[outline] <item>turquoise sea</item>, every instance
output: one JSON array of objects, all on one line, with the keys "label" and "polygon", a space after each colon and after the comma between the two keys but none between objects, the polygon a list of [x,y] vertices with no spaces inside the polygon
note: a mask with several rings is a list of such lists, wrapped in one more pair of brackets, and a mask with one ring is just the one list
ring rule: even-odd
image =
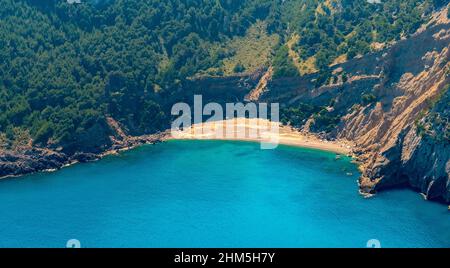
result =
[{"label": "turquoise sea", "polygon": [[92,163],[75,165],[53,173],[43,173],[0,181],[0,247],[64,247],[69,239],[78,239],[83,247],[366,247],[367,240],[378,239],[383,247],[450,247],[450,214],[445,205],[424,201],[420,195],[410,190],[393,190],[384,192],[370,199],[364,199],[357,191],[358,170],[348,159],[335,160],[335,154],[313,150],[283,146],[275,150],[261,150],[258,143],[219,141],[172,141],[161,144],[145,146]]}]

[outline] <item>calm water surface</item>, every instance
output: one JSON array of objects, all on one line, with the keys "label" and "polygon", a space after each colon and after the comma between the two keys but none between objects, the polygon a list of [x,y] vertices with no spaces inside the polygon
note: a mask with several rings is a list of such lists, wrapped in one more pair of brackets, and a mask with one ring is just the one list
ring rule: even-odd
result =
[{"label": "calm water surface", "polygon": [[260,151],[258,143],[211,141],[172,141],[167,143],[144,147],[92,163],[75,165],[53,173],[44,173],[0,181],[0,247],[64,247],[69,239],[79,239],[82,247],[365,247],[368,239],[378,239],[383,247],[450,247],[450,214],[444,205],[423,201],[419,194],[406,190],[394,190],[382,193],[371,199],[364,199],[358,194],[356,181],[358,176],[357,168],[347,159],[335,160],[335,154],[313,150],[282,146],[275,150]]}]

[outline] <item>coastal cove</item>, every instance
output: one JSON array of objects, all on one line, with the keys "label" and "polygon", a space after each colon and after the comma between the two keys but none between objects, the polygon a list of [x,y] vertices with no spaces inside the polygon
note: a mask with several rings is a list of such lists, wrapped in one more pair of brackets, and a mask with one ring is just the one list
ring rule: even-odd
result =
[{"label": "coastal cove", "polygon": [[367,199],[358,194],[357,179],[359,175],[357,168],[347,156],[337,160],[335,153],[282,145],[274,150],[260,150],[258,143],[245,141],[219,141],[169,140],[155,145],[146,145],[115,155],[105,156],[102,160],[68,167],[56,172],[35,174],[0,181],[0,199],[2,247],[64,247],[68,239],[78,239],[83,247],[328,247],[365,247],[368,240],[377,238],[383,247],[450,247],[450,216],[444,205],[423,201],[420,195],[409,190],[392,190],[380,193],[373,198]]},{"label": "coastal cove", "polygon": [[[296,248],[398,248],[443,249],[450,249],[450,0],[310,0],[269,1],[257,0],[145,0],[53,0],[0,0],[0,56],[0,248],[171,248],[168,258],[157,252],[163,262],[205,265],[221,263],[218,253],[207,249],[207,255],[188,248],[222,248],[227,264],[268,262],[246,262],[256,256],[244,248],[276,249],[289,248],[295,259],[299,259]],[[268,254],[272,264],[289,263],[283,252],[259,250],[256,257]],[[378,256],[365,256],[364,265],[381,260]],[[399,259],[438,259],[399,254]],[[305,253],[317,261],[321,255]]]},{"label": "coastal cove", "polygon": [[[0,161],[0,167],[6,170],[0,170],[0,179],[12,178],[39,172],[53,172],[75,164],[96,161],[110,155],[114,155],[137,148],[143,145],[154,144],[171,140],[215,140],[248,141],[261,143],[267,140],[267,135],[272,140],[276,140],[277,143],[291,146],[315,149],[351,156],[354,145],[348,141],[329,141],[320,139],[314,134],[301,132],[292,128],[287,126],[279,125],[279,133],[272,133],[263,131],[268,125],[277,124],[268,120],[262,119],[250,119],[240,118],[199,124],[195,124],[183,131],[172,131],[168,129],[162,132],[149,135],[137,136],[126,135],[117,122],[113,118],[108,118],[110,126],[115,132],[120,133],[121,141],[115,140],[115,142],[111,147],[100,153],[91,153],[79,152],[71,156],[46,148],[24,148],[25,153],[7,152],[3,162]],[[226,129],[228,123],[232,123],[233,129],[231,137],[217,137],[212,130],[220,128]],[[257,137],[250,137],[249,134],[253,130],[257,131]],[[200,130],[203,134],[198,134]],[[7,160],[12,158],[14,161]]]}]

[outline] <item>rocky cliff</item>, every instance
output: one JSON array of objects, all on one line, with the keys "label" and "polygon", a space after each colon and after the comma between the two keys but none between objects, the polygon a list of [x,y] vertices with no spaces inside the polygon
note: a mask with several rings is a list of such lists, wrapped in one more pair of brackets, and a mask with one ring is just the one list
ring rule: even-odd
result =
[{"label": "rocky cliff", "polygon": [[[325,133],[325,137],[351,140],[356,144],[355,155],[361,164],[362,176],[360,180],[361,192],[372,193],[387,188],[402,185],[407,185],[416,189],[425,195],[427,199],[439,199],[450,203],[450,162],[449,137],[444,135],[442,139],[435,139],[421,132],[420,122],[426,121],[431,113],[440,113],[439,120],[449,122],[448,109],[450,103],[444,97],[450,83],[450,22],[447,17],[447,11],[443,10],[435,15],[432,21],[423,27],[410,38],[400,41],[381,51],[337,65],[333,66],[333,72],[336,76],[335,82],[318,87],[314,85],[318,73],[294,78],[287,78],[270,81],[260,101],[276,101],[286,106],[295,106],[297,102],[326,106],[328,110],[341,117],[337,127],[329,133]],[[439,134],[448,131],[449,124],[439,130]],[[365,101],[363,96],[370,96],[370,102]],[[439,107],[439,111],[432,110],[434,106]],[[347,79],[341,78],[344,73]]]},{"label": "rocky cliff", "polygon": [[380,83],[374,87],[374,92],[379,101],[375,104],[364,107],[360,106],[344,117],[338,131],[337,137],[352,139],[358,146],[359,157],[362,163],[363,175],[360,180],[362,192],[371,192],[389,187],[406,184],[422,192],[430,199],[442,199],[450,203],[450,182],[448,141],[439,142],[418,133],[417,124],[428,111],[436,100],[441,97],[450,82],[449,76],[450,38],[450,27],[448,23],[432,25],[412,38],[399,43],[386,52],[380,60],[383,64],[380,76]]}]

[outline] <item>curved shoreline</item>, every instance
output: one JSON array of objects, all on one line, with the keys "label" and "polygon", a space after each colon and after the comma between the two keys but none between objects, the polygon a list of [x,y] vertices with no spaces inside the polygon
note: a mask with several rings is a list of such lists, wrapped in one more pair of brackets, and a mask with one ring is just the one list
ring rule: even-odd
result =
[{"label": "curved shoreline", "polygon": [[[69,159],[58,167],[38,170],[21,174],[13,174],[0,177],[0,179],[10,179],[19,178],[23,176],[41,173],[51,173],[79,163],[92,162],[99,160],[110,155],[116,155],[123,152],[135,149],[143,145],[150,145],[171,140],[213,140],[236,141],[241,141],[254,142],[258,143],[263,141],[262,137],[257,138],[243,137],[236,135],[234,137],[220,138],[209,135],[195,133],[195,129],[211,127],[211,123],[193,125],[187,130],[175,132],[178,137],[174,137],[170,130],[150,135],[129,138],[135,141],[127,145],[117,145],[118,147],[96,154],[94,158],[83,161],[73,159]],[[363,168],[357,159],[353,151],[356,148],[350,141],[342,140],[331,141],[323,140],[312,134],[305,132],[301,132],[288,126],[279,126],[279,144],[289,146],[313,149],[344,155],[351,157],[360,170]],[[241,119],[236,120],[233,126],[243,126],[246,131],[253,128],[261,126],[257,124],[246,122],[242,120],[258,120],[259,124],[270,124],[271,122],[267,120],[257,119]],[[359,188],[359,193],[366,198],[372,197],[377,194],[366,193]],[[224,125],[228,120],[214,122],[215,125]],[[444,203],[447,207],[450,212],[448,204]],[[357,185],[361,186],[359,180]],[[234,134],[239,133],[235,130]]]},{"label": "curved shoreline", "polygon": [[[222,140],[239,141],[266,142],[276,140],[277,144],[314,149],[331,152],[344,155],[352,156],[354,145],[349,141],[340,140],[330,141],[321,139],[312,134],[298,131],[288,126],[279,125],[264,119],[254,119],[238,118],[219,121],[195,124],[187,129],[173,132],[165,140]],[[215,131],[220,128],[225,134],[225,129],[229,126],[233,127],[233,131],[224,135],[217,135]],[[278,132],[266,131],[269,127],[278,125]],[[257,135],[248,135],[252,131]]]},{"label": "curved shoreline", "polygon": [[[185,130],[172,132],[169,130],[152,135],[147,135],[139,137],[127,137],[133,142],[126,144],[117,144],[115,148],[107,150],[98,154],[88,154],[89,158],[83,161],[75,159],[71,157],[67,157],[65,161],[61,161],[59,166],[55,167],[38,169],[31,172],[24,172],[20,174],[10,174],[5,176],[1,176],[0,179],[16,178],[42,172],[53,172],[79,163],[97,161],[109,155],[114,155],[126,151],[131,150],[146,144],[153,144],[170,140],[216,140],[245,141],[261,143],[271,139],[276,139],[278,144],[283,145],[320,150],[353,157],[352,152],[354,147],[352,143],[348,141],[329,141],[323,140],[309,133],[301,132],[290,127],[279,125],[264,119],[254,119],[238,118],[236,119],[224,120],[193,125],[189,128]],[[219,137],[208,131],[216,127],[225,127],[230,122],[234,129],[231,136]],[[278,125],[278,132],[273,133],[260,131],[267,128],[267,126],[275,126]],[[246,135],[251,131],[255,131],[259,134],[256,136]],[[240,131],[244,131],[245,135]]]}]

